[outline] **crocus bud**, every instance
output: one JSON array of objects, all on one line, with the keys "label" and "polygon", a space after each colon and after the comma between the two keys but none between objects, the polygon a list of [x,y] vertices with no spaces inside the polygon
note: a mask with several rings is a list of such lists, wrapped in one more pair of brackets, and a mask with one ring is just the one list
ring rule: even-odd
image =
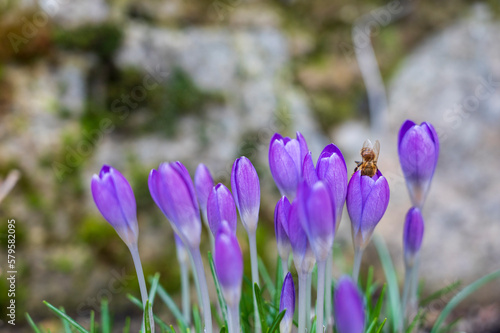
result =
[{"label": "crocus bud", "polygon": [[205,222],[208,223],[207,216],[207,205],[208,197],[212,190],[214,186],[214,182],[209,170],[204,164],[199,164],[196,170],[194,181],[195,185],[196,193],[199,205]]},{"label": "crocus bud", "polygon": [[200,245],[201,225],[198,203],[196,197],[193,183],[187,170],[181,162],[173,162],[171,163],[163,163],[159,165],[158,170],[151,170],[148,181],[149,189],[154,201],[159,207],[169,220],[174,230],[188,247],[196,248]]},{"label": "crocus bud", "polygon": [[247,232],[255,232],[257,227],[259,215],[260,201],[260,186],[258,174],[249,159],[243,156],[235,160],[232,168],[231,179],[231,187],[235,203],[239,211],[242,222]]},{"label": "crocus bud", "polygon": [[293,325],[293,320],[295,308],[295,289],[293,280],[292,276],[289,271],[286,276],[282,287],[281,294],[279,312],[281,312],[286,309],[285,315],[280,323],[280,333],[290,333]]},{"label": "crocus bud", "polygon": [[241,293],[241,286],[243,275],[243,259],[240,247],[235,234],[233,233],[228,224],[224,221],[221,226],[215,240],[215,244],[214,263],[218,279],[222,289],[222,291],[228,307],[232,307],[239,304]]},{"label": "crocus bud", "polygon": [[292,247],[294,264],[298,273],[311,273],[316,262],[316,259],[309,243],[306,233],[301,224],[298,208],[298,202],[295,198],[290,207],[288,226],[288,233],[291,246]]},{"label": "crocus bud", "polygon": [[405,223],[403,235],[403,240],[405,261],[408,266],[413,266],[414,258],[418,253],[420,249],[422,242],[424,231],[424,222],[423,218],[419,209],[413,206],[407,213]]},{"label": "crocus bud", "polygon": [[174,234],[175,238],[176,250],[177,257],[179,262],[187,265],[189,262],[189,253],[179,236],[175,233]]},{"label": "crocus bud", "polygon": [[107,165],[103,165],[100,171],[99,175],[93,175],[91,183],[91,189],[94,201],[97,207],[103,216],[113,227],[125,243],[129,246],[137,244],[138,238],[138,225],[136,211],[136,203],[134,194],[130,185],[123,175],[117,170]]},{"label": "crocus bud", "polygon": [[335,323],[338,333],[363,333],[366,319],[363,299],[356,285],[351,278],[347,276],[342,276],[337,283],[334,294],[334,301]]},{"label": "crocus bud", "polygon": [[227,187],[220,183],[211,189],[212,190],[208,198],[207,207],[207,214],[209,226],[212,233],[215,237],[222,222],[222,221],[226,221],[230,229],[233,233],[236,233],[237,223],[237,217],[236,208],[232,194]]},{"label": "crocus bud", "polygon": [[342,154],[338,147],[333,144],[329,144],[324,148],[319,157],[316,168],[319,179],[324,181],[329,189],[331,198],[333,202],[333,206],[336,208],[335,217],[335,222],[336,230],[338,229],[342,215],[343,207],[346,199],[348,180],[346,163]]},{"label": "crocus bud", "polygon": [[292,199],[295,198],[297,187],[301,179],[302,171],[302,163],[304,158],[308,151],[307,143],[299,131],[296,134],[297,139],[291,139],[288,137],[283,138],[279,133],[275,133],[271,140],[269,150],[269,163],[271,172],[276,184],[282,195],[286,196]]},{"label": "crocus bud", "polygon": [[297,198],[300,220],[303,227],[308,237],[309,242],[318,262],[326,260],[330,252],[333,245],[334,235],[335,231],[334,216],[335,209],[332,205],[332,201],[330,198],[329,191],[324,182],[318,181],[310,187],[304,180],[299,187]]},{"label": "crocus bud", "polygon": [[408,120],[403,123],[399,132],[398,141],[398,151],[400,162],[413,205],[421,209],[425,200],[437,164],[439,153],[439,141],[438,136],[434,128],[430,123],[424,122],[420,125],[416,125],[413,121]]},{"label": "crocus bud", "polygon": [[308,152],[304,158],[303,163],[303,178],[309,186],[311,186],[319,180],[315,166],[313,161],[311,152]]},{"label": "crocus bud", "polygon": [[291,206],[289,201],[284,195],[278,202],[275,208],[274,219],[276,239],[277,241],[278,252],[283,261],[283,265],[287,265],[289,256],[291,250],[291,246],[290,241],[288,235],[288,222],[290,207]]},{"label": "crocus bud", "polygon": [[386,210],[389,202],[390,192],[387,180],[382,174],[379,169],[373,177],[362,175],[360,169],[351,176],[347,190],[347,196],[346,200],[347,210],[351,220],[351,228],[354,245],[362,249],[367,245],[376,226],[380,221]]}]

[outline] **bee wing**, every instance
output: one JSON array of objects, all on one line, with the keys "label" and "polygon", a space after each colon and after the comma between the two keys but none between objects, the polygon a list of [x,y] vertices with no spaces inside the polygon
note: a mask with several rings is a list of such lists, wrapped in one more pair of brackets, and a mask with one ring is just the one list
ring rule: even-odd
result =
[{"label": "bee wing", "polygon": [[363,147],[362,145],[362,149],[365,148],[372,149],[373,147],[373,146],[372,142],[368,139],[367,138],[364,142]]},{"label": "bee wing", "polygon": [[373,152],[374,150],[375,156],[374,161],[377,162],[379,156],[380,148],[380,144],[379,140],[376,140],[376,141],[373,147]]}]

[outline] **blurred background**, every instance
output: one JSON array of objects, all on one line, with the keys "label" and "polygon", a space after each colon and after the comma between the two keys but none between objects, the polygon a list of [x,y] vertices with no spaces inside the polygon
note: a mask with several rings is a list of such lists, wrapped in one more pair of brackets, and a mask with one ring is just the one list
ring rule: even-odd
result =
[{"label": "blurred background", "polygon": [[[386,240],[402,282],[404,272],[401,248],[403,219],[410,205],[397,156],[397,132],[404,119],[433,122],[441,139],[441,156],[425,209],[426,230],[422,253],[422,276],[424,296],[458,279],[465,284],[500,267],[499,143],[500,139],[500,4],[495,0],[480,2],[467,1],[293,0],[85,0],[0,0],[0,179],[5,179],[12,169],[21,172],[18,183],[0,205],[1,268],[6,267],[7,219],[16,219],[17,315],[16,331],[28,331],[23,314],[27,310],[35,321],[56,332],[60,323],[42,303],[42,299],[64,307],[68,313],[83,322],[91,309],[98,311],[98,299],[106,296],[119,326],[127,315],[133,317],[138,329],[140,313],[126,298],[126,293],[139,294],[129,250],[95,208],[90,193],[90,178],[105,162],[119,169],[129,180],[136,194],[140,232],[139,246],[146,276],[160,271],[162,285],[179,301],[179,273],[171,228],[150,197],[147,182],[149,171],[161,162],[181,160],[193,174],[198,163],[207,163],[216,181],[229,185],[231,165],[241,154],[251,158],[261,177],[262,199],[257,248],[264,262],[274,271],[277,253],[274,238],[273,211],[279,195],[269,172],[267,157],[268,142],[275,131],[292,137],[298,129],[303,133],[316,160],[323,146],[333,141],[342,149],[351,173],[365,138],[381,140],[379,166],[389,180],[392,202],[376,231]],[[457,327],[466,332],[497,332],[500,325],[500,282],[494,282],[476,293],[454,315],[464,317]],[[350,270],[353,255],[348,217],[345,213],[336,242],[335,277]],[[363,261],[362,276],[374,264],[378,280],[384,280],[377,254],[370,245]],[[366,61],[375,99],[369,99],[356,54]],[[0,309],[8,306],[6,272],[0,271]],[[446,297],[429,305],[429,323],[446,301]],[[248,254],[246,235],[239,225],[239,240],[246,259]],[[372,70],[370,37],[382,76]],[[159,302],[155,312],[166,319],[171,315]],[[1,332],[13,331],[2,316]],[[209,250],[208,234],[204,231],[203,252]],[[120,280],[119,288],[109,286]]]}]

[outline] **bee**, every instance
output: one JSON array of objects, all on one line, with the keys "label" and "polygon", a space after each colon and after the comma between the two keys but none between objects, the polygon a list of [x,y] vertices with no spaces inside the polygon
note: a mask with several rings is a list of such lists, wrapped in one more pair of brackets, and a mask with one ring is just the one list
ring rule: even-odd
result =
[{"label": "bee", "polygon": [[357,165],[354,171],[361,170],[361,175],[365,175],[371,177],[373,177],[377,172],[377,162],[379,154],[380,148],[380,143],[377,139],[373,146],[372,143],[368,138],[364,143],[362,148],[360,152],[363,161],[359,162],[360,161],[354,161]]}]

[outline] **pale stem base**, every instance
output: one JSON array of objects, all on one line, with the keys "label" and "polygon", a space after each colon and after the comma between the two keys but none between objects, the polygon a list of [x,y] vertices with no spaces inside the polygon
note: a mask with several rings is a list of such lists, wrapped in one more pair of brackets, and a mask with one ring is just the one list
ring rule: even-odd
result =
[{"label": "pale stem base", "polygon": [[299,273],[299,292],[298,303],[299,307],[298,318],[298,333],[305,333],[306,329],[306,307],[307,303],[306,301],[307,297],[306,293],[307,289],[307,274],[303,273]]},{"label": "pale stem base", "polygon": [[354,256],[353,273],[352,278],[353,276],[353,280],[357,285],[360,269],[363,252],[364,250],[359,247],[356,247],[354,251],[355,251]]},{"label": "pale stem base", "polygon": [[228,313],[228,333],[239,333],[240,331],[239,310],[238,304],[234,305],[229,307],[227,307]]},{"label": "pale stem base", "polygon": [[188,327],[190,324],[190,318],[191,308],[190,304],[189,281],[189,268],[186,262],[179,262],[180,266],[181,282],[182,304],[182,309],[184,318]]},{"label": "pale stem base", "polygon": [[[145,281],[144,275],[140,258],[137,244],[133,244],[129,246],[129,247],[133,260],[137,275],[140,289],[141,296],[144,312],[142,326],[142,331],[145,332],[145,325],[144,320],[145,316],[146,304],[148,300],[148,294]],[[149,310],[150,325],[153,333],[155,332],[154,320],[152,312],[152,307],[150,307]]]},{"label": "pale stem base", "polygon": [[307,277],[306,292],[306,318],[307,332],[311,331],[312,324],[311,315],[311,303],[312,283],[312,272],[308,272],[306,276]]},{"label": "pale stem base", "polygon": [[333,256],[332,252],[328,257],[326,265],[325,288],[325,321],[328,333],[332,327],[332,274]]},{"label": "pale stem base", "polygon": [[281,257],[281,262],[283,277],[283,282],[285,278],[288,272],[289,272],[288,267],[288,257]]},{"label": "pale stem base", "polygon": [[316,319],[317,317],[316,326],[316,333],[324,333],[324,317],[323,319],[324,311],[324,307],[325,285],[325,279],[326,261],[317,261],[317,271],[318,275],[317,284],[317,291],[316,314]]},{"label": "pale stem base", "polygon": [[403,292],[402,305],[402,317],[400,331],[404,331],[405,326],[412,321],[418,310],[418,297],[417,293],[418,289],[418,283],[419,259],[419,255],[417,254],[414,259],[412,264],[405,263],[405,280]]},{"label": "pale stem base", "polygon": [[195,268],[196,274],[198,278],[199,287],[199,291],[201,295],[202,305],[202,309],[204,317],[205,331],[207,333],[212,333],[212,323],[210,303],[206,278],[203,264],[199,248],[191,248],[190,251]]},{"label": "pale stem base", "polygon": [[254,311],[255,329],[255,333],[261,333],[261,326],[257,303],[255,293],[254,286],[255,284],[259,285],[258,259],[257,255],[256,236],[255,232],[248,232],[251,265],[252,281],[252,288],[254,297]]}]

